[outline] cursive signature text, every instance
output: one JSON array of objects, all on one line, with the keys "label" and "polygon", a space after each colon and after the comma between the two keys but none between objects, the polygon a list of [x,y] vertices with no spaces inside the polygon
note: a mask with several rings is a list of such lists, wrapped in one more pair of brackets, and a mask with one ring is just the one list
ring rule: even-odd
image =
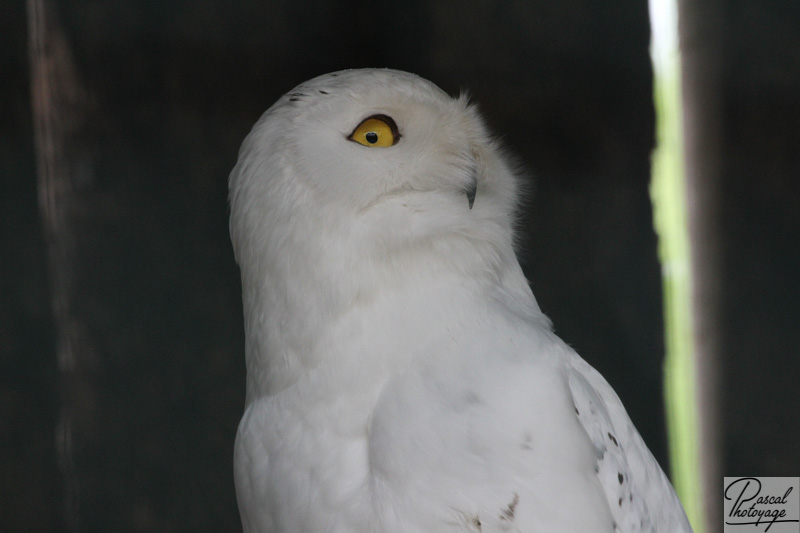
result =
[{"label": "cursive signature text", "polygon": [[[790,486],[783,496],[765,494],[761,495],[762,483],[756,478],[739,478],[728,485],[725,489],[724,496],[726,500],[735,500],[734,504],[727,516],[733,521],[725,521],[729,525],[757,525],[766,524],[765,533],[775,522],[797,522],[797,520],[783,519],[786,515],[786,510],[779,507],[788,504],[787,498],[794,488]],[[744,506],[749,503],[749,507]]]}]

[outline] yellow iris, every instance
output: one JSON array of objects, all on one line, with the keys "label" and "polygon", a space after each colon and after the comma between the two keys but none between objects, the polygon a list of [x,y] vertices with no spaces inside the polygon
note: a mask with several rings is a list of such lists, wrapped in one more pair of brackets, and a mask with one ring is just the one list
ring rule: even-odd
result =
[{"label": "yellow iris", "polygon": [[359,124],[353,132],[348,138],[351,140],[368,147],[388,147],[394,145],[400,137],[396,124],[390,117],[383,115],[378,115],[367,118]]}]

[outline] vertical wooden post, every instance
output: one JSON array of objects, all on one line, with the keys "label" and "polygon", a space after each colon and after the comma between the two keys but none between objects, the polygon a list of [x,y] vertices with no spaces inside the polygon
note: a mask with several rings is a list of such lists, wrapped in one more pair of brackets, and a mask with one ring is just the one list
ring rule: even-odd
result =
[{"label": "vertical wooden post", "polygon": [[721,35],[720,31],[721,9],[718,2],[694,2],[690,0],[679,0],[679,31],[682,63],[681,68],[683,108],[685,170],[686,174],[692,286],[691,291],[697,388],[702,494],[708,532],[718,531],[722,524],[720,491],[722,484],[722,448],[720,444],[719,381],[721,334],[720,300],[721,296],[720,211],[721,156]]},{"label": "vertical wooden post", "polygon": [[90,178],[85,153],[80,147],[85,144],[85,115],[87,98],[80,81],[68,42],[60,26],[52,3],[48,0],[28,0],[29,46],[31,74],[31,93],[35,140],[39,208],[48,260],[51,299],[56,331],[56,345],[60,387],[60,409],[55,438],[63,488],[63,513],[67,531],[81,530],[81,478],[75,460],[75,447],[80,445],[84,437],[82,432],[91,413],[92,391],[87,373],[92,365],[91,348],[81,316],[75,305],[76,279],[76,245],[79,238],[77,228],[81,205],[75,194]]}]

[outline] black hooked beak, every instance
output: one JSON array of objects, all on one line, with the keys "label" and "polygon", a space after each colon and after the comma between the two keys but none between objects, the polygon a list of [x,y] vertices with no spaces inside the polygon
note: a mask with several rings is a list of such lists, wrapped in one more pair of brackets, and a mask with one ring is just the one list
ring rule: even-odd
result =
[{"label": "black hooked beak", "polygon": [[466,191],[466,195],[468,200],[468,204],[471,211],[474,204],[476,194],[477,186],[477,172],[473,171],[472,181]]}]

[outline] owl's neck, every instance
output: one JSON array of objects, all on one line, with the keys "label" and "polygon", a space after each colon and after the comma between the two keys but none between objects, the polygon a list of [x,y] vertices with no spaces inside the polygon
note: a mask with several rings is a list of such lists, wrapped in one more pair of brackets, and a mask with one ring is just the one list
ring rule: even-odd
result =
[{"label": "owl's neck", "polygon": [[[544,320],[519,266],[510,242],[478,238],[462,233],[437,233],[429,238],[407,239],[402,246],[388,248],[385,243],[398,241],[396,231],[382,239],[376,229],[332,224],[303,227],[315,222],[310,218],[296,221],[300,227],[282,235],[283,241],[273,238],[262,254],[241,267],[246,329],[248,380],[248,402],[266,394],[276,394],[322,365],[363,367],[366,361],[390,372],[425,343],[437,343],[436,337],[453,331],[476,319],[472,314],[487,299],[510,302],[513,311]],[[288,235],[300,237],[290,241]]]}]

